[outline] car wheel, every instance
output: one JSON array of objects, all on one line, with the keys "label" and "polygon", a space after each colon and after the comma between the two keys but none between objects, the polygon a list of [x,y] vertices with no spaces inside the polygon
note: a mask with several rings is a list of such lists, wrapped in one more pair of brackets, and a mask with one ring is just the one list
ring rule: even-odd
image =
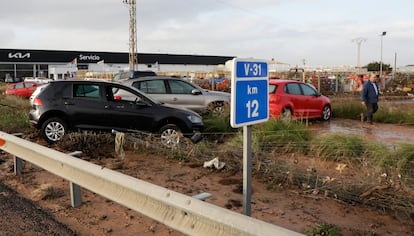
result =
[{"label": "car wheel", "polygon": [[47,142],[51,144],[55,143],[61,139],[65,134],[67,129],[67,125],[66,124],[62,119],[54,117],[47,120],[42,124],[41,128],[41,132],[42,136]]},{"label": "car wheel", "polygon": [[160,129],[160,133],[161,143],[165,146],[169,148],[171,148],[175,147],[179,144],[182,137],[181,131],[180,130],[177,126],[172,124],[169,124],[164,126]]},{"label": "car wheel", "polygon": [[212,111],[212,115],[215,117],[221,116],[225,114],[225,106],[223,105],[218,105],[214,107]]},{"label": "car wheel", "polygon": [[222,116],[225,114],[226,110],[226,105],[224,103],[220,102],[221,103],[210,104],[208,110],[208,111],[213,117],[217,117]]},{"label": "car wheel", "polygon": [[331,107],[328,105],[327,105],[323,108],[322,113],[322,120],[326,121],[330,119],[331,117],[332,112],[331,111]]},{"label": "car wheel", "polygon": [[284,108],[280,116],[280,120],[285,121],[291,121],[292,119],[292,112],[290,108]]}]

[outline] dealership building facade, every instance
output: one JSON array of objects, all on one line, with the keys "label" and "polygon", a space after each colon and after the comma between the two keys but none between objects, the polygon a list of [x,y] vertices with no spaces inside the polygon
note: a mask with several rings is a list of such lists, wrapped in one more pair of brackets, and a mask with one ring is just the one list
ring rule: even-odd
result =
[{"label": "dealership building facade", "polygon": [[[25,77],[45,77],[53,79],[61,79],[75,76],[81,71],[91,71],[99,73],[115,73],[121,71],[129,71],[129,55],[125,52],[70,51],[46,50],[15,49],[0,49],[0,81],[6,78],[21,79]],[[169,54],[143,53],[138,53],[138,70],[149,70],[160,73],[165,72],[175,72],[179,73],[186,72],[197,72],[210,73],[216,71],[218,67],[224,66],[226,62],[235,58],[231,56],[215,56],[193,55]]]}]

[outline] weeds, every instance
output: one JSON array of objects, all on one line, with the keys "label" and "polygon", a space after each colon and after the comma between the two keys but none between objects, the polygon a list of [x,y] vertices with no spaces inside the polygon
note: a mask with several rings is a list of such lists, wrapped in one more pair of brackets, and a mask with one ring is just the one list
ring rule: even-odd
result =
[{"label": "weeds", "polygon": [[[379,100],[379,110],[375,113],[374,118],[374,122],[386,123],[401,124],[414,124],[414,103],[409,103],[405,101],[395,101]],[[335,117],[342,118],[357,119],[355,120],[361,119],[361,113],[364,113],[366,108],[360,104],[359,97],[354,99],[350,99],[332,100],[334,111],[333,113]]]},{"label": "weeds", "polygon": [[402,182],[414,188],[414,178],[413,174],[414,164],[414,145],[404,144],[400,144],[397,149],[394,155],[393,156],[397,159],[396,164],[396,170],[397,174],[401,179]]},{"label": "weeds", "polygon": [[234,136],[238,129],[232,128],[230,125],[230,119],[229,115],[217,116],[208,115],[208,116],[203,117],[203,121],[205,125],[204,135],[207,139],[212,140],[216,140],[219,142],[224,142],[225,138],[229,136]]},{"label": "weeds", "polygon": [[[262,123],[254,127],[252,134],[252,146],[253,152],[258,153],[268,152],[279,153],[287,153],[291,152],[302,153],[306,153],[309,147],[308,143],[312,138],[311,134],[304,124],[297,122],[284,122],[272,119],[267,122]],[[236,137],[231,141],[232,144],[238,146],[242,146],[243,136],[241,130]]]},{"label": "weeds", "polygon": [[362,103],[358,100],[344,100],[342,99],[339,101],[332,100],[333,105],[334,109],[333,116],[337,118],[357,119],[355,120],[357,120],[361,118],[361,113],[363,113],[365,109],[361,104]]},{"label": "weeds", "polygon": [[310,231],[305,231],[306,235],[311,236],[339,236],[340,234],[339,228],[335,225],[333,224],[323,223],[316,228]]},{"label": "weeds", "polygon": [[29,128],[28,118],[28,114],[30,109],[30,104],[28,100],[20,97],[7,95],[0,95],[0,130],[10,133],[22,132]]},{"label": "weeds", "polygon": [[330,135],[327,135],[319,138],[314,141],[311,149],[316,156],[325,160],[336,161],[336,162],[343,161],[352,163],[356,164],[361,163],[362,158],[365,151],[364,142],[361,137],[353,136],[349,136],[334,134]]}]

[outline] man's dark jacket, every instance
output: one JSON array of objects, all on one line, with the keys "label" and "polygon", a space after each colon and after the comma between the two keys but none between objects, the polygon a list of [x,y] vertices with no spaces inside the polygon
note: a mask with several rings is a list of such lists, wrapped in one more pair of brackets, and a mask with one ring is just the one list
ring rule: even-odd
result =
[{"label": "man's dark jacket", "polygon": [[376,86],[378,91],[378,95],[376,92],[373,86],[374,86],[372,82],[369,79],[364,85],[362,90],[361,99],[363,101],[367,103],[378,103],[379,87],[377,83],[375,83]]}]

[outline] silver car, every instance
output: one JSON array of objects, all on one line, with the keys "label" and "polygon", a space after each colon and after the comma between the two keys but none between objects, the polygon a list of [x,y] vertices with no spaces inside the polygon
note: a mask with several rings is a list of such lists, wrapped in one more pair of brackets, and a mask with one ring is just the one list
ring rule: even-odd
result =
[{"label": "silver car", "polygon": [[214,115],[219,115],[224,114],[230,103],[230,93],[207,90],[200,87],[199,86],[181,78],[164,76],[149,76],[133,79],[124,80],[120,83],[134,87],[147,94],[154,99],[164,103],[178,105],[202,114],[205,113],[210,113]]}]

